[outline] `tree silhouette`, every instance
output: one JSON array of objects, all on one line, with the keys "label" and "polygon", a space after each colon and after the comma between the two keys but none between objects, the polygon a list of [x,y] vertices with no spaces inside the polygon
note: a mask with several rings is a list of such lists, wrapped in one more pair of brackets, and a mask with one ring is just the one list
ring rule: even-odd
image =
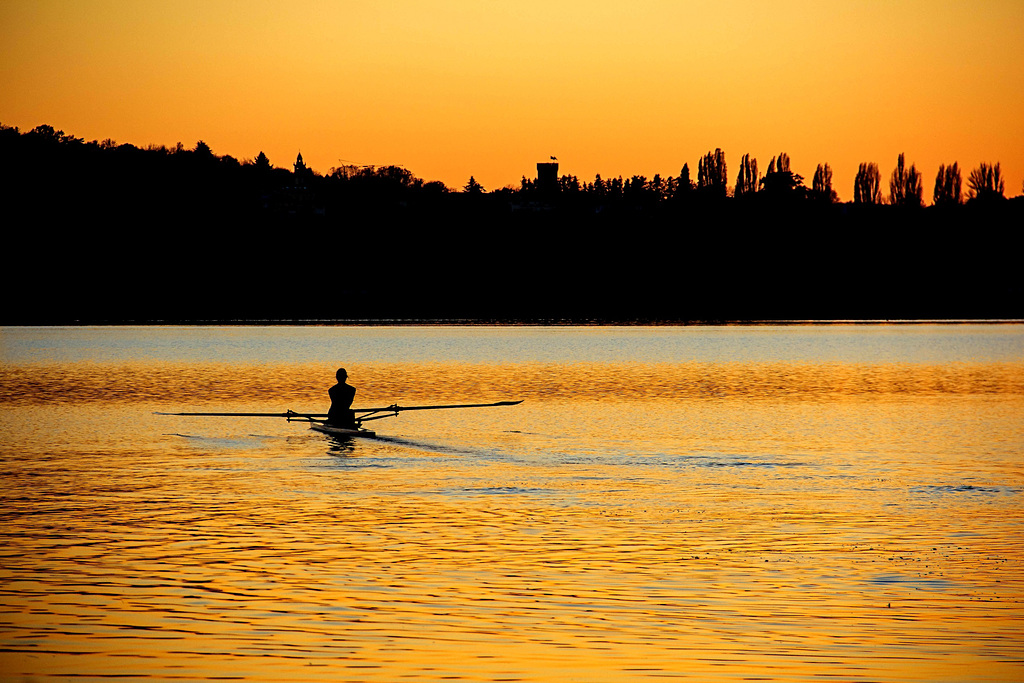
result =
[{"label": "tree silhouette", "polygon": [[820,164],[816,168],[812,183],[812,193],[816,199],[830,203],[832,203],[838,200],[838,196],[832,188],[832,170],[829,164],[825,163],[824,165]]},{"label": "tree silhouette", "polygon": [[[400,166],[388,165],[376,169],[376,175],[385,182],[393,186],[404,187],[410,186],[413,182],[414,177],[412,173],[406,169]],[[471,175],[470,182],[479,186],[481,193],[483,189]]]},{"label": "tree silhouette", "polygon": [[670,176],[663,180],[660,189],[662,199],[665,200],[671,199],[677,195],[677,190],[678,178]]},{"label": "tree silhouette", "polygon": [[737,178],[734,193],[735,197],[749,196],[757,192],[759,182],[759,178],[756,159],[751,160],[748,153],[741,158],[740,165],[740,169]]},{"label": "tree silhouette", "polygon": [[898,157],[897,165],[890,178],[890,204],[897,206],[921,207],[922,203],[923,190],[921,176],[913,164],[906,169],[904,154],[900,153]]},{"label": "tree silhouette", "polygon": [[687,196],[693,188],[693,183],[691,179],[688,164],[684,163],[679,176],[675,184],[675,197],[680,199]]},{"label": "tree silhouette", "polygon": [[959,205],[962,200],[962,179],[959,165],[955,162],[948,166],[940,165],[935,181],[933,196],[933,205],[940,206]]},{"label": "tree silhouette", "polygon": [[877,165],[873,162],[860,164],[855,180],[854,191],[854,203],[876,205],[881,203],[880,180],[880,173]]},{"label": "tree silhouette", "polygon": [[26,134],[31,138],[35,138],[47,142],[57,144],[80,144],[84,142],[83,138],[77,138],[72,135],[67,135],[61,130],[56,130],[50,125],[43,124],[36,127]]},{"label": "tree silhouette", "polygon": [[666,182],[659,174],[655,174],[648,184],[648,190],[654,197],[656,201],[660,200],[665,196],[666,188]]},{"label": "tree silhouette", "polygon": [[774,197],[791,197],[796,196],[798,190],[803,191],[803,177],[792,172],[790,168],[790,160],[787,153],[780,153],[779,157],[773,157],[771,161],[767,172],[760,182],[765,192]]},{"label": "tree silhouette", "polygon": [[1004,193],[1005,181],[1001,174],[1000,164],[991,165],[983,162],[970,173],[968,180],[968,194],[971,201],[988,201],[1005,199]]},{"label": "tree silhouette", "polygon": [[646,194],[647,178],[641,175],[635,175],[626,181],[624,188],[624,197],[635,205],[643,202]]},{"label": "tree silhouette", "polygon": [[709,152],[699,160],[697,187],[711,196],[722,198],[726,197],[727,183],[727,168],[724,154],[719,147],[713,153]]},{"label": "tree silhouette", "polygon": [[469,194],[478,195],[483,193],[484,189],[482,185],[471,175],[467,183],[464,187],[464,192]]},{"label": "tree silhouette", "polygon": [[422,186],[423,193],[429,196],[441,196],[449,193],[449,189],[442,181],[427,181]]}]

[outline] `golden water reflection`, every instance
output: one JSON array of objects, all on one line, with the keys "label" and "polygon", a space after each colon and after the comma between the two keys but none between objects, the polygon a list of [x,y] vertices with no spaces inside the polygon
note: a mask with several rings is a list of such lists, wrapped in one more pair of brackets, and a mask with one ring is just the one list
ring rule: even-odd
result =
[{"label": "golden water reflection", "polygon": [[99,364],[5,366],[0,375],[3,471],[0,475],[0,677],[6,680],[242,678],[255,681],[374,680],[810,680],[824,677],[855,681],[1022,680],[1020,625],[1024,616],[1024,394],[1021,364],[906,365],[694,364],[368,364],[349,367],[360,405],[527,399],[512,409],[409,414],[378,424],[382,439],[334,443],[298,424],[275,420],[165,417],[151,411],[199,407],[232,410],[322,409],[334,369],[325,365]]},{"label": "golden water reflection", "polygon": [[[917,363],[514,363],[506,364],[384,363],[349,366],[350,381],[359,388],[358,400],[364,404],[418,401],[487,400],[513,397],[529,400],[679,400],[691,398],[731,398],[833,400],[849,397],[888,398],[975,394],[1024,395],[1024,361],[1020,362],[927,364]],[[242,365],[207,363],[153,363],[116,364],[84,363],[68,365],[41,363],[0,367],[0,403],[107,402],[167,402],[172,404],[241,401],[323,403],[334,376],[334,366],[319,364]]]}]

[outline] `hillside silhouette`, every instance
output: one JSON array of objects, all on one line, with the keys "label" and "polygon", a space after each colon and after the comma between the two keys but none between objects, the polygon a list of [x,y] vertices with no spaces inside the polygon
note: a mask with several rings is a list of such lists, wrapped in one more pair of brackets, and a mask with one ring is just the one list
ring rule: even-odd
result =
[{"label": "hillside silhouette", "polygon": [[773,158],[761,177],[756,160],[744,155],[734,180],[719,149],[699,159],[693,181],[686,163],[676,177],[595,178],[592,182],[557,173],[557,163],[539,163],[537,178],[522,178],[519,186],[488,191],[472,177],[458,190],[416,177],[404,168],[341,166],[321,175],[306,167],[300,154],[290,169],[275,167],[261,151],[252,162],[217,155],[202,141],[187,149],[84,141],[44,125],[27,132],[0,126],[7,267],[2,281],[9,296],[2,317],[5,324],[149,322],[371,320],[450,320],[631,323],[804,319],[1024,318],[1016,255],[1024,223],[1024,198],[1007,199],[998,165],[984,165],[970,175],[965,199],[957,164],[939,168],[932,206],[924,206],[921,174],[900,155],[886,198],[877,164],[861,164],[852,203],[838,203],[828,164],[819,164],[809,189],[784,155]]}]

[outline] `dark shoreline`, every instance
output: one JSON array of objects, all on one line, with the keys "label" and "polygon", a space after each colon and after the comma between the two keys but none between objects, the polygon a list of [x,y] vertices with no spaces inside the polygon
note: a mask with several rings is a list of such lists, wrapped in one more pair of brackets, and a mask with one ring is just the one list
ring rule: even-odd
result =
[{"label": "dark shoreline", "polygon": [[647,192],[604,194],[533,183],[495,192],[452,192],[393,167],[322,177],[296,165],[296,172],[214,156],[210,150],[145,150],[88,143],[63,135],[0,129],[0,150],[8,161],[0,176],[0,214],[5,220],[5,266],[0,275],[5,300],[0,325],[102,324],[419,324],[615,325],[772,324],[782,321],[1024,320],[1024,279],[1019,276],[1024,229],[1024,197],[977,200],[960,205],[919,207],[838,203],[802,192],[763,192],[735,199],[693,189],[671,197]]}]

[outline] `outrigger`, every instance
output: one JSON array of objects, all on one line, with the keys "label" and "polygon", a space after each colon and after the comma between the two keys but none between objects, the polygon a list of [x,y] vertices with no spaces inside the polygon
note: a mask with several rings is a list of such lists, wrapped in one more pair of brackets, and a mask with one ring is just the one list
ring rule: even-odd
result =
[{"label": "outrigger", "polygon": [[270,417],[285,418],[288,422],[297,421],[309,423],[310,429],[336,437],[376,437],[376,432],[361,427],[363,422],[397,416],[402,411],[493,407],[517,405],[523,401],[506,401],[484,404],[468,404],[413,406],[400,406],[396,404],[385,407],[375,408],[353,409],[355,416],[355,429],[328,424],[326,413],[301,413],[290,410],[282,413],[208,412],[184,412],[176,413],[160,412],[154,413],[161,415],[184,416],[251,417]]}]

